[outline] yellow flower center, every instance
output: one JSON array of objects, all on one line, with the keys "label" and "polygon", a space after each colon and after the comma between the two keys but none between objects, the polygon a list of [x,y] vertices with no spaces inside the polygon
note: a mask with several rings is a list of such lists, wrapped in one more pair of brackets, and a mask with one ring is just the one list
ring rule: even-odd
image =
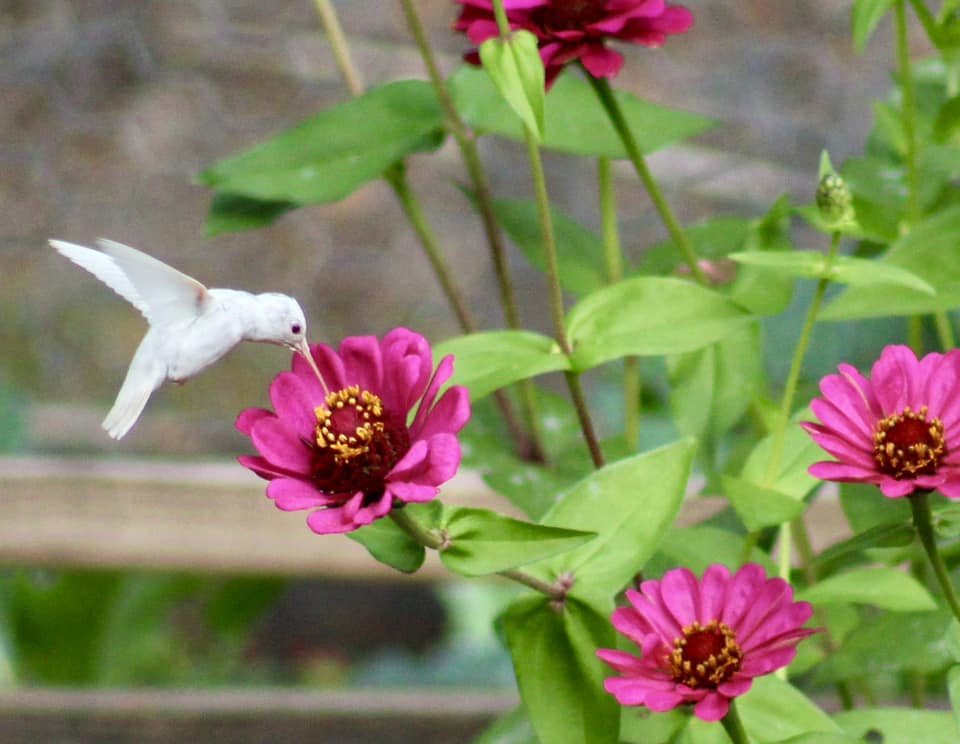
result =
[{"label": "yellow flower center", "polygon": [[316,440],[318,447],[331,451],[337,463],[342,464],[368,452],[372,441],[376,435],[384,432],[383,407],[379,397],[354,385],[336,392],[328,394],[325,400],[325,406],[317,407],[315,413],[317,421]]}]

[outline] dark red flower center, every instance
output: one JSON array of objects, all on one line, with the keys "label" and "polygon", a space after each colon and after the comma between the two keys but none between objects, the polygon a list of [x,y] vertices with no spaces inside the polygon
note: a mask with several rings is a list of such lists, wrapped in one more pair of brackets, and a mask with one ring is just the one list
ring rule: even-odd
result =
[{"label": "dark red flower center", "polygon": [[928,410],[925,406],[915,413],[907,406],[902,413],[889,415],[877,423],[874,438],[874,457],[881,471],[898,479],[934,474],[947,451],[941,419],[937,418],[927,419]]},{"label": "dark red flower center", "polygon": [[716,621],[712,621],[704,627],[697,622],[683,629],[683,636],[674,640],[674,648],[668,659],[670,668],[674,681],[692,688],[708,687],[715,688],[731,677],[741,666],[743,655],[734,633],[726,624]]},{"label": "dark red flower center", "polygon": [[371,502],[382,496],[386,476],[410,447],[409,432],[403,419],[386,410],[378,396],[355,385],[327,395],[325,405],[314,409],[317,421],[312,473],[315,484],[324,492],[352,494],[362,490]]},{"label": "dark red flower center", "polygon": [[585,26],[602,19],[606,14],[606,0],[553,0],[545,6],[535,8],[531,12],[531,18],[534,23],[547,30],[585,30]]}]

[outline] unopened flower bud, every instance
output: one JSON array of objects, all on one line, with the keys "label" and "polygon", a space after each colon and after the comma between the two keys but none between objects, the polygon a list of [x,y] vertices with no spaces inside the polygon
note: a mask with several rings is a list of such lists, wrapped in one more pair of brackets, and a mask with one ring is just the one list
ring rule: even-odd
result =
[{"label": "unopened flower bud", "polygon": [[849,188],[843,178],[837,174],[832,172],[824,175],[820,181],[816,193],[816,201],[820,214],[827,222],[834,224],[851,221],[854,217],[854,211],[852,201],[852,195]]}]

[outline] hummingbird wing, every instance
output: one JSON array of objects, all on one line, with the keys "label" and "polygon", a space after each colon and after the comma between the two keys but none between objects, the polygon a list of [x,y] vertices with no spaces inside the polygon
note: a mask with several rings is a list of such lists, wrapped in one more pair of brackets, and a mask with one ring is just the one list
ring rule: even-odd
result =
[{"label": "hummingbird wing", "polygon": [[92,274],[139,310],[150,321],[149,308],[129,278],[115,261],[105,253],[83,246],[59,240],[50,240],[49,243],[62,255]]},{"label": "hummingbird wing", "polygon": [[140,310],[152,325],[166,325],[192,320],[202,313],[206,304],[210,299],[208,289],[197,280],[138,250],[111,240],[99,239],[98,244],[106,255],[116,264],[132,286],[146,310]]}]

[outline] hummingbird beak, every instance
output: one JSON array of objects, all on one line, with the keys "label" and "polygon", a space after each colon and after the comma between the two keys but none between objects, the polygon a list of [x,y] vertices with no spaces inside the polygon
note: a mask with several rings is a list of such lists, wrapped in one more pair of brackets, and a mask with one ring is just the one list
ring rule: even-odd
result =
[{"label": "hummingbird beak", "polygon": [[310,350],[306,338],[304,338],[297,344],[291,345],[291,348],[305,359],[317,377],[323,389],[325,396],[329,394],[329,390],[321,373],[318,368]]}]

